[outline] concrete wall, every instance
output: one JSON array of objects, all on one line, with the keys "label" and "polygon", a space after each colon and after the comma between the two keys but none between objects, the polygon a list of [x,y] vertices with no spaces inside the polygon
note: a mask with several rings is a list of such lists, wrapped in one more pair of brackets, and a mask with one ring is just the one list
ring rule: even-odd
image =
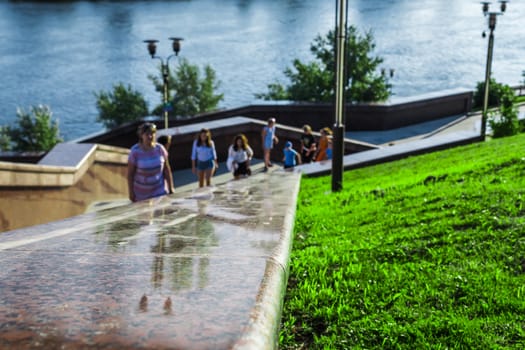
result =
[{"label": "concrete wall", "polygon": [[[389,130],[455,115],[460,115],[471,112],[473,91],[461,89],[452,89],[406,98],[393,98],[389,101],[384,103],[350,104],[346,105],[346,119],[345,126],[347,131],[374,131]],[[270,117],[275,117],[278,123],[293,127],[301,128],[305,124],[311,125],[313,129],[318,131],[325,126],[332,127],[334,123],[334,112],[332,104],[322,103],[299,103],[280,103],[253,105],[203,114],[195,117],[192,122],[199,122],[215,120],[235,116],[242,116],[265,121]],[[180,125],[188,121],[181,121],[171,120],[170,127]]]},{"label": "concrete wall", "polygon": [[[104,146],[92,145],[88,152],[81,155],[82,161],[74,166],[68,165],[16,164],[16,163],[0,162],[0,232],[67,218],[79,214],[85,213],[87,208],[95,202],[115,200],[123,200],[128,197],[127,184],[127,158],[128,150]],[[62,144],[66,149],[75,148],[69,144]]]},{"label": "concrete wall", "polygon": [[[250,146],[254,152],[254,158],[263,159],[261,132],[266,123],[265,122],[242,117],[236,117],[194,124],[178,128],[171,128],[157,131],[158,136],[166,134],[172,136],[172,144],[168,151],[170,156],[170,163],[173,170],[186,169],[192,166],[190,158],[193,141],[200,129],[205,127],[211,130],[218,157],[221,162],[226,160],[229,146],[232,144],[233,139],[237,134],[241,133],[245,134],[249,141]],[[300,137],[302,133],[301,129],[286,126],[282,125],[278,125],[276,134],[280,141],[272,150],[271,157],[274,161],[281,162],[283,155],[283,149],[285,141],[292,141],[296,150],[300,150]],[[344,144],[345,146],[345,154],[349,154],[377,148],[377,146],[362,142],[347,139]],[[316,133],[316,137],[320,136]]]},{"label": "concrete wall", "polygon": [[[394,98],[387,103],[346,105],[346,131],[363,131],[368,130],[377,131],[393,129],[456,115],[462,115],[471,111],[473,91],[454,89],[407,98]],[[234,117],[241,116],[262,121],[266,121],[270,117],[275,117],[278,124],[294,128],[300,128],[305,124],[310,124],[315,132],[326,126],[332,127],[334,123],[334,113],[332,104],[314,103],[269,103],[267,104],[253,105],[201,114],[190,119],[178,120],[173,119],[169,121],[169,128],[183,127],[190,124],[209,122]],[[141,122],[134,122],[122,126],[117,129],[84,138],[77,142],[96,143],[128,148],[137,142],[136,130]],[[255,145],[259,142],[258,136],[250,137],[250,143]],[[155,121],[159,129],[164,127],[164,122],[160,118]],[[251,130],[245,133],[251,134]]]}]

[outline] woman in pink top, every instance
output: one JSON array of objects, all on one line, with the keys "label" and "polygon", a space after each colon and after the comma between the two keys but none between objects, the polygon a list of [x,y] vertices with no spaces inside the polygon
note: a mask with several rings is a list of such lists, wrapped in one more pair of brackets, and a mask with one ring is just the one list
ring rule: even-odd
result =
[{"label": "woman in pink top", "polygon": [[139,142],[132,147],[128,159],[128,182],[129,198],[133,202],[173,193],[174,189],[171,169],[168,160],[168,154],[165,148],[161,145],[156,143],[156,128],[155,124],[149,123],[145,123],[138,128]]}]

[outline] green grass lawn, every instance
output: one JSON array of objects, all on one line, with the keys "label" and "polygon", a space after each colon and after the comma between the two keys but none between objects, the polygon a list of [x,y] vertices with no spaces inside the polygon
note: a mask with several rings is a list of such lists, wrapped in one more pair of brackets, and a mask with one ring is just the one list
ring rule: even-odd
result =
[{"label": "green grass lawn", "polygon": [[518,135],[346,172],[344,176],[344,190],[339,193],[330,193],[331,177],[303,178],[298,201],[289,283],[284,305],[280,339],[281,349],[525,349],[525,135]]}]

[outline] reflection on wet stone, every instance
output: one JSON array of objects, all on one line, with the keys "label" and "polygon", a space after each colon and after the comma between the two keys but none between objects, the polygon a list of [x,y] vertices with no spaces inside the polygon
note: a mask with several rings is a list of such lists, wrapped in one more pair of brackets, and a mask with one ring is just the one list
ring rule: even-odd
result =
[{"label": "reflection on wet stone", "polygon": [[251,181],[238,181],[200,192],[173,195],[78,217],[48,226],[44,225],[0,235],[0,349],[43,349],[63,347],[67,349],[132,348],[152,349],[157,348],[212,349],[231,348],[248,325],[269,258],[278,247],[282,226],[290,201],[290,191],[298,182],[298,176],[277,176]]}]

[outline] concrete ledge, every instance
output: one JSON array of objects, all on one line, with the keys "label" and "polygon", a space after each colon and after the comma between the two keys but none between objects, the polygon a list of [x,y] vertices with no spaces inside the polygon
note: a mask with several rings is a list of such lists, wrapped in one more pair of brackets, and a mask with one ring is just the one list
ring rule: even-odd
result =
[{"label": "concrete ledge", "polygon": [[87,349],[110,348],[146,349],[275,349],[277,345],[283,298],[287,283],[296,199],[299,190],[300,174],[278,170],[268,173],[259,173],[249,178],[225,183],[212,188],[190,191],[73,217],[65,220],[0,234],[0,278],[1,284],[0,319],[0,349],[15,349],[80,348]]},{"label": "concrete ledge", "polygon": [[86,209],[94,202],[121,200],[128,198],[127,178],[127,158],[129,150],[110,146],[65,143],[58,145],[42,159],[42,164],[28,164],[22,163],[0,162],[0,232],[43,223],[85,213]]},{"label": "concrete ledge", "polygon": [[130,150],[111,146],[90,144],[61,143],[56,146],[44,157],[36,164],[15,163],[7,162],[0,162],[0,187],[64,187],[74,185],[88,170],[95,162],[100,162],[116,164],[127,165],[127,156]]},{"label": "concrete ledge", "polygon": [[[472,143],[480,141],[480,137],[479,133],[468,131],[457,131],[459,132],[447,133],[441,135],[437,134],[433,136],[392,145],[391,146],[344,156],[343,161],[344,170],[349,170],[372,165],[400,159],[419,154],[427,153],[439,150]],[[332,160],[327,161],[317,162],[298,166],[296,169],[306,176],[318,176],[330,174],[332,169]]]},{"label": "concrete ledge", "polygon": [[261,285],[261,289],[258,295],[256,305],[253,310],[249,325],[234,348],[240,350],[263,349],[277,349],[279,340],[279,329],[283,304],[289,273],[290,256],[294,237],[293,232],[297,202],[297,198],[299,191],[299,180],[290,189],[290,202],[286,210],[286,213],[281,231],[281,235],[279,242],[268,261],[264,279]]}]

